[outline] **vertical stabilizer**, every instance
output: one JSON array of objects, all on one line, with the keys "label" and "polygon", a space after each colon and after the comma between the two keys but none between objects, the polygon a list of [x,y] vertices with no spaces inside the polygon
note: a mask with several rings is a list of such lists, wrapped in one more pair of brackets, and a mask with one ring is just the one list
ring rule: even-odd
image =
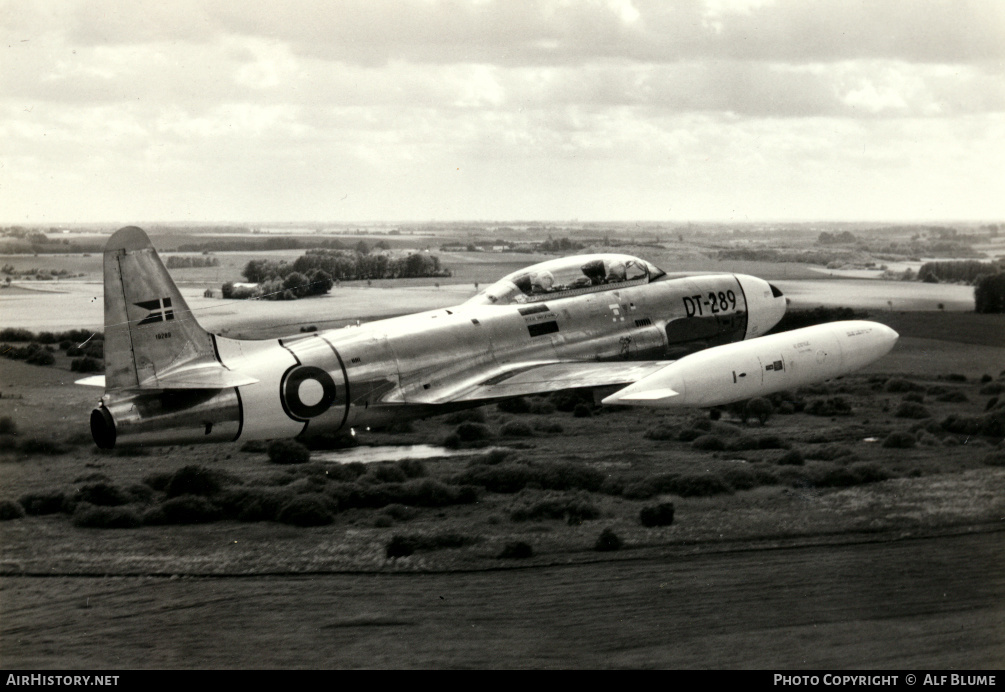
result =
[{"label": "vertical stabilizer", "polygon": [[156,387],[160,378],[184,366],[216,363],[213,339],[197,322],[143,230],[136,227],[125,227],[113,234],[104,249],[105,381],[107,389],[142,386]]}]

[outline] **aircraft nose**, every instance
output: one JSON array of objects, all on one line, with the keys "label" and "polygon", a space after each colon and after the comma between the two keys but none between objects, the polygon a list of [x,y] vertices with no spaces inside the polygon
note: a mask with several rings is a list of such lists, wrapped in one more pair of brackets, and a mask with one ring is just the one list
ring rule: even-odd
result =
[{"label": "aircraft nose", "polygon": [[883,324],[882,333],[887,341],[892,346],[899,338],[899,333],[894,330],[888,326],[884,325]]}]

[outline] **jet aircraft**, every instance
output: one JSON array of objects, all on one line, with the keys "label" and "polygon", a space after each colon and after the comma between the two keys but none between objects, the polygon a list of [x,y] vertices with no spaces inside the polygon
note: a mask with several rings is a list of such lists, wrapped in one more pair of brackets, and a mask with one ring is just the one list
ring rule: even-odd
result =
[{"label": "jet aircraft", "polygon": [[840,322],[764,337],[785,313],[786,301],[780,290],[766,281],[740,273],[672,277],[644,259],[615,253],[572,256],[543,262],[504,277],[459,306],[279,339],[236,340],[209,333],[199,325],[147,237],[139,227],[124,227],[109,239],[104,252],[105,376],[80,380],[106,389],[89,422],[97,446],[172,444],[318,436],[438,414],[515,397],[584,387],[606,396],[604,404],[711,407],[845,374],[876,360],[891,349],[898,335],[886,326],[870,322]]}]

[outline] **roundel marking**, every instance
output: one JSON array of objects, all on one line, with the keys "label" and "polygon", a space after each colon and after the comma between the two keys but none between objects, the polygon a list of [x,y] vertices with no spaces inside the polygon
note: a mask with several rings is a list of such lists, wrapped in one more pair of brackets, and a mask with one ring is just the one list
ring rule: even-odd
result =
[{"label": "roundel marking", "polygon": [[[336,385],[329,373],[319,367],[298,365],[290,369],[284,377],[281,386],[281,396],[284,407],[291,418],[303,421],[320,415],[329,409],[336,398]],[[306,398],[315,402],[311,404],[306,403],[301,396],[302,389]],[[318,385],[321,390],[319,399],[317,395]]]}]

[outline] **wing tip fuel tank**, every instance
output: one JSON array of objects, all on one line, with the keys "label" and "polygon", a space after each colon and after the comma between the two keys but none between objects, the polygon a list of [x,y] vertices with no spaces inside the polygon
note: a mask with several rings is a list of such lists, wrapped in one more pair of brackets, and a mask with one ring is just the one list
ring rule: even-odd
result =
[{"label": "wing tip fuel tank", "polygon": [[848,374],[868,365],[889,353],[899,337],[896,331],[880,323],[859,320],[827,323],[703,350],[674,362],[629,386],[603,399],[603,404],[666,407],[707,407],[727,404]]}]

